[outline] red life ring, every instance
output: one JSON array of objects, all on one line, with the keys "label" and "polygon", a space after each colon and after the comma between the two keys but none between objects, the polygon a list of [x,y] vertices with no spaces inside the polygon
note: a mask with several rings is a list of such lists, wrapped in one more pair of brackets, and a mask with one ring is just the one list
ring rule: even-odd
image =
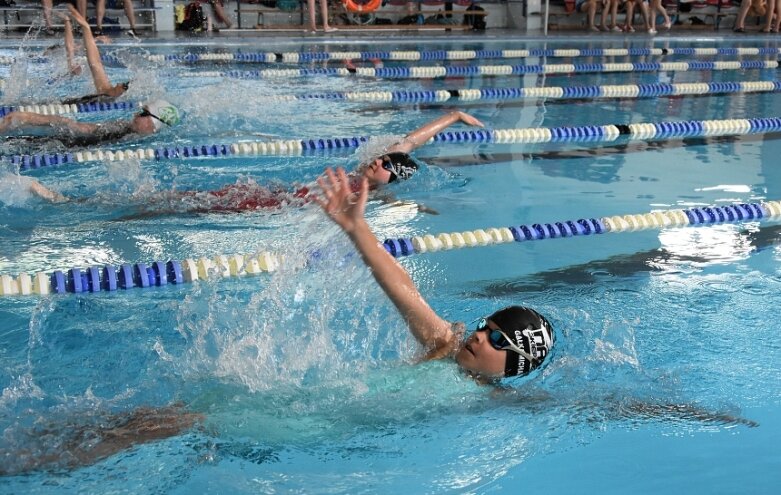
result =
[{"label": "red life ring", "polygon": [[344,5],[346,9],[350,12],[359,13],[365,13],[372,12],[376,10],[381,6],[382,0],[343,0]]}]

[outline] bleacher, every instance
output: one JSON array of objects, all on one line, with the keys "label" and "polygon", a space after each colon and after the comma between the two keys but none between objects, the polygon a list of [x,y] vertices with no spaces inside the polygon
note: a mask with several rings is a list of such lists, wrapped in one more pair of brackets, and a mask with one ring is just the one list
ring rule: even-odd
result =
[{"label": "bleacher", "polygon": [[[42,14],[43,10],[41,2],[21,2],[17,0],[14,5],[0,7],[3,17],[2,29],[6,31],[27,31],[33,24],[42,25]],[[156,16],[157,10],[154,5],[154,0],[124,0],[133,1],[136,17],[135,22],[137,29],[156,31],[157,27],[157,21]],[[121,6],[117,8],[112,6],[111,2],[107,2],[105,17],[110,21],[103,24],[104,32],[109,33],[114,29],[118,31],[129,28],[129,23]],[[53,10],[52,23],[55,28],[62,28],[62,22],[57,15],[53,15],[58,11],[64,11],[64,5],[55,5]],[[92,2],[88,2],[87,19],[95,19],[95,7]],[[96,23],[90,21],[93,26]],[[119,21],[115,25],[114,21]]]}]

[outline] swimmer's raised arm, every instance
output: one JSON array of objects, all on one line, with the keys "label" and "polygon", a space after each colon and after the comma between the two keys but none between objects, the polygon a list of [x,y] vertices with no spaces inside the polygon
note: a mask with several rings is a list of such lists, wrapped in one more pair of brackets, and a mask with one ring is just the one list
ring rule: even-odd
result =
[{"label": "swimmer's raised arm", "polygon": [[83,37],[83,41],[89,67],[91,71],[94,84],[98,93],[107,95],[116,96],[122,93],[114,94],[115,88],[111,83],[106,74],[95,39],[92,34],[90,25],[72,4],[67,4],[71,17],[81,26]]},{"label": "swimmer's raised arm", "polygon": [[379,285],[394,304],[407,323],[414,337],[429,349],[428,359],[443,358],[453,353],[458,346],[459,340],[452,330],[450,323],[437,315],[424,299],[405,270],[381,245],[370,229],[364,217],[364,212],[368,194],[368,182],[366,178],[362,179],[358,192],[353,193],[349,185],[349,180],[343,168],[338,168],[336,173],[330,168],[326,170],[326,176],[317,179],[324,196],[314,198],[332,220],[340,226],[354,244]]},{"label": "swimmer's raised arm", "polygon": [[38,181],[34,179],[30,179],[29,190],[36,195],[51,202],[63,202],[68,201],[68,198],[60,193],[47,188]]},{"label": "swimmer's raised arm", "polygon": [[389,147],[388,152],[399,152],[408,153],[417,148],[423,145],[431,138],[448,127],[458,122],[462,122],[473,126],[484,127],[483,123],[474,117],[462,111],[453,111],[426,124],[418,129],[407,134],[401,142]]}]

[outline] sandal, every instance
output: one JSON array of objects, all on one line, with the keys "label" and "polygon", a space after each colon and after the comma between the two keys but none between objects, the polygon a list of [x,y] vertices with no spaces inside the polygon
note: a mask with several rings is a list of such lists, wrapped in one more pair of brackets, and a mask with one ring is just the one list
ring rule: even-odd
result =
[{"label": "sandal", "polygon": [[738,33],[744,33],[747,31],[743,28],[739,28],[735,27],[737,28],[733,28],[733,32]]}]

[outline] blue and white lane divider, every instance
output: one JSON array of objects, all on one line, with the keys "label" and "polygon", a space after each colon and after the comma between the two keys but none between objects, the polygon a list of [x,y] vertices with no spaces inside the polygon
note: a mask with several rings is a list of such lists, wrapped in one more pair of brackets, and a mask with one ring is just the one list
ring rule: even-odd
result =
[{"label": "blue and white lane divider", "polygon": [[0,106],[0,118],[13,112],[28,112],[46,115],[77,114],[82,113],[89,113],[113,111],[135,110],[140,108],[141,103],[132,101],[125,101],[121,102],[97,103],[62,104],[58,103],[14,106]]},{"label": "blue and white lane divider", "polygon": [[640,48],[576,49],[528,49],[494,50],[446,50],[370,51],[298,52],[254,52],[220,53],[155,54],[147,56],[149,61],[194,63],[199,62],[253,62],[270,63],[275,62],[292,63],[333,60],[343,60],[366,61],[374,60],[391,61],[462,60],[504,59],[538,57],[596,57],[619,56],[673,56],[677,55],[698,56],[712,56],[781,55],[781,49],[765,47],[759,48]]},{"label": "blue and white lane divider", "polygon": [[397,258],[417,254],[469,247],[475,247],[513,242],[522,242],[538,240],[666,228],[705,225],[774,219],[781,217],[781,201],[767,201],[758,203],[743,203],[720,206],[701,207],[650,212],[643,214],[616,216],[598,218],[586,218],[548,223],[537,223],[506,227],[482,229],[472,231],[419,236],[409,238],[387,239],[382,243],[388,253]]},{"label": "blue and white lane divider", "polygon": [[778,69],[779,63],[775,60],[768,61],[716,61],[682,62],[612,63],[517,65],[495,65],[433,66],[370,68],[332,68],[268,69],[253,71],[216,71],[181,73],[179,77],[258,79],[272,79],[315,76],[334,76],[347,77],[356,76],[399,79],[433,79],[447,77],[486,76],[502,76],[532,74],[556,74],[671,71],[719,70]]},{"label": "blue and white lane divider", "polygon": [[397,103],[442,102],[454,99],[461,101],[488,100],[511,100],[529,98],[571,99],[578,98],[634,98],[660,96],[669,96],[769,92],[781,91],[781,81],[749,81],[698,83],[664,83],[613,85],[570,86],[560,87],[474,88],[431,90],[407,90],[362,92],[354,91],[343,91],[271,96],[263,97],[273,101],[290,101],[320,99],[325,100],[355,102],[393,102]]},{"label": "blue and white lane divider", "polygon": [[[370,51],[254,52],[218,53],[152,54],[143,56],[146,60],[157,62],[172,62],[191,63],[204,62],[295,63],[334,60],[368,61],[372,60],[393,61],[458,60],[478,60],[541,57],[571,57],[646,56],[726,56],[781,55],[781,48],[759,47],[727,48],[722,47],[702,48],[615,48],[575,49],[571,48],[553,49],[468,50],[416,50]],[[104,62],[121,63],[120,59],[114,55],[104,54],[102,58]],[[0,65],[9,65],[14,63],[16,58],[12,56],[1,56]],[[48,58],[38,57],[30,60],[37,62],[45,62]]]},{"label": "blue and white lane divider", "polygon": [[[569,126],[549,128],[530,128],[493,130],[483,129],[443,132],[434,136],[428,143],[514,143],[577,142],[611,142],[623,136],[630,140],[667,139],[689,137],[730,136],[752,134],[763,134],[781,131],[781,117],[764,118],[667,122],[589,126]],[[306,152],[351,149],[368,140],[366,136],[358,137],[326,138],[244,142],[195,146],[172,146],[157,148],[141,148],[117,150],[88,150],[64,153],[51,153],[5,157],[21,170],[95,161],[123,161],[127,159],[152,160],[158,161],[202,157],[250,156],[267,155],[300,155]]]},{"label": "blue and white lane divider", "polygon": [[[781,80],[772,81],[749,81],[694,83],[663,83],[612,85],[568,86],[563,87],[471,88],[433,90],[409,90],[361,92],[355,91],[342,91],[311,93],[296,95],[275,95],[260,97],[264,100],[275,101],[323,100],[351,102],[392,102],[399,103],[442,102],[454,99],[461,101],[490,100],[512,100],[530,98],[570,99],[579,98],[640,98],[644,97],[774,92],[781,91]],[[103,104],[96,103],[72,105],[51,104],[45,105],[10,106],[0,107],[0,117],[15,111],[24,111],[52,115],[78,113],[90,113],[121,110],[135,110],[141,106],[140,102],[129,101]]]},{"label": "blue and white lane divider", "polygon": [[[758,203],[746,203],[651,212],[643,214],[569,220],[550,223],[535,223],[513,226],[385,240],[382,245],[394,257],[399,257],[453,249],[508,243],[643,230],[779,219],[781,215],[781,201],[766,201]],[[187,283],[201,279],[238,277],[274,271],[285,261],[283,257],[269,253],[258,255],[220,255],[210,258],[162,261],[59,270],[49,273],[40,272],[34,274],[0,275],[0,296],[37,295],[71,293],[86,294],[140,288],[148,288]]]}]

